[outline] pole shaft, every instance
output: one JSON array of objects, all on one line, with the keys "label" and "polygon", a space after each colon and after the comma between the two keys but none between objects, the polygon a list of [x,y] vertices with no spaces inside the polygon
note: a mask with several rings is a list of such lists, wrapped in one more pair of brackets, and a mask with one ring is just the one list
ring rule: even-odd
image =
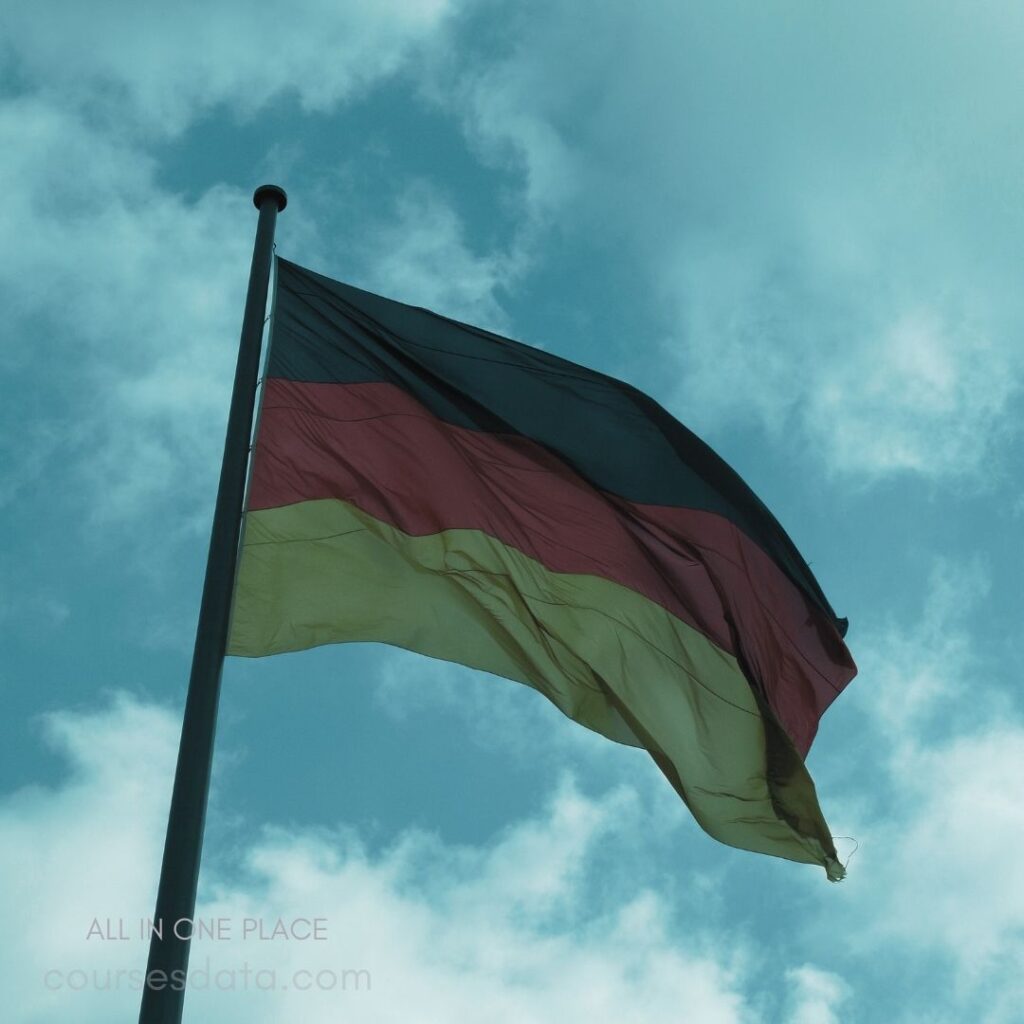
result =
[{"label": "pole shaft", "polygon": [[155,910],[155,920],[140,1011],[139,1024],[181,1024],[191,926],[177,929],[184,938],[175,935],[176,922],[191,921],[194,915],[222,671],[228,633],[248,457],[277,213],[286,205],[285,193],[275,186],[263,186],[253,195],[259,214],[210,543]]}]

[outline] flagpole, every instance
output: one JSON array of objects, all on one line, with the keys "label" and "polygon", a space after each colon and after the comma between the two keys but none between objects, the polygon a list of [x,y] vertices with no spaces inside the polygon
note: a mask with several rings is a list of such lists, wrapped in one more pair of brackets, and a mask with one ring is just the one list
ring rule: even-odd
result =
[{"label": "flagpole", "polygon": [[139,1017],[140,1024],[180,1024],[200,864],[222,669],[227,641],[252,424],[276,219],[288,201],[284,189],[266,184],[255,191],[253,201],[259,213],[210,542],[157,897],[154,924]]}]

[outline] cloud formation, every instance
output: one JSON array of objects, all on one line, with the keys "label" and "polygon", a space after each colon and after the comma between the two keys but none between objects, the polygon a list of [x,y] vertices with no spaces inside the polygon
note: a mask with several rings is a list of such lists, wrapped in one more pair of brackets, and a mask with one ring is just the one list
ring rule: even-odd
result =
[{"label": "cloud formation", "polygon": [[446,315],[496,331],[509,332],[508,318],[498,299],[497,290],[510,288],[523,271],[524,255],[515,244],[508,252],[476,253],[468,246],[462,221],[450,203],[423,181],[411,185],[398,196],[393,213],[385,219],[378,219],[359,246],[367,271],[368,287],[382,294],[400,296],[403,301],[441,311]]},{"label": "cloud formation", "polygon": [[802,3],[783,12],[733,4],[683,6],[666,2],[591,12],[581,33],[578,4],[533,4],[500,54],[465,75],[439,75],[438,94],[459,111],[482,156],[520,170],[524,205],[532,217],[621,247],[622,258],[641,269],[659,306],[663,346],[648,353],[670,364],[676,385],[662,379],[661,394],[686,419],[712,425],[740,422],[804,444],[834,473],[866,482],[901,473],[931,479],[982,478],[1008,429],[1024,371],[1016,328],[1024,309],[1007,268],[1021,263],[1024,220],[1015,177],[1001,173],[1024,158],[1012,100],[1024,83],[1010,40],[1022,38],[1020,13],[985,4],[968,24],[951,5],[877,5],[827,13]]},{"label": "cloud formation", "polygon": [[[868,722],[866,732],[849,737],[853,767],[838,803],[861,845],[840,895],[845,908],[841,918],[853,955],[873,961],[894,957],[919,971],[925,963],[941,964],[943,981],[930,980],[931,997],[939,1020],[976,1016],[988,1024],[1010,1024],[1019,1013],[1024,966],[1024,876],[1012,852],[1024,828],[1024,814],[1014,782],[1024,770],[1024,723],[999,684],[1001,667],[988,663],[964,623],[986,599],[989,576],[978,563],[957,563],[936,561],[920,618],[915,622],[879,624],[863,639],[862,677],[849,695]],[[822,907],[824,931],[835,927],[835,907]]]},{"label": "cloud formation", "polygon": [[[956,632],[965,597],[983,601],[987,577],[977,565],[937,565],[930,597],[919,620],[875,631],[863,669],[869,689],[858,703],[865,731],[850,750],[875,753],[829,798],[862,846],[845,883],[808,890],[757,857],[757,876],[777,879],[783,890],[773,895],[802,926],[774,947],[759,947],[740,907],[751,864],[732,861],[712,878],[685,866],[676,891],[652,854],[652,830],[666,828],[683,848],[707,838],[680,834],[635,783],[608,783],[598,796],[583,796],[566,776],[549,790],[541,809],[478,845],[449,845],[427,832],[406,830],[372,853],[350,827],[248,829],[230,848],[209,848],[200,916],[238,922],[318,915],[329,919],[330,943],[261,947],[237,941],[197,944],[197,966],[229,973],[231,992],[195,991],[195,1005],[225,1020],[268,1021],[301,1012],[308,1021],[331,1020],[341,1005],[354,1020],[405,1020],[412,1005],[428,1020],[458,1019],[485,997],[497,1020],[588,1020],[600,1014],[645,1021],[677,1021],[681,1005],[693,1009],[694,1019],[741,1024],[833,1024],[877,998],[860,984],[861,968],[893,972],[885,1006],[892,1020],[975,1018],[988,1024],[1011,1024],[1023,993],[1016,979],[1024,975],[1024,887],[1009,852],[1024,825],[1012,781],[1024,768],[1024,724],[997,702],[936,732],[936,710],[961,703],[978,662],[969,634]],[[1,979],[10,991],[25,992],[23,1023],[69,1013],[85,1022],[107,1019],[114,1003],[130,1014],[137,993],[48,991],[38,982],[47,969],[130,970],[144,956],[140,944],[90,943],[83,934],[92,918],[137,920],[149,913],[178,724],[169,712],[120,695],[104,709],[48,716],[45,736],[68,765],[62,783],[10,793],[0,801],[0,869],[31,884],[8,888],[0,907],[5,919],[28,922]],[[302,993],[238,988],[245,965],[290,979],[300,970],[333,972],[350,984],[345,991]],[[566,751],[592,784],[615,774],[596,771],[602,759],[583,742]],[[492,733],[516,733],[532,720],[530,710],[508,706],[491,723]],[[901,989],[896,979],[927,977],[929,990]],[[908,693],[898,707],[883,700],[905,681]],[[506,747],[513,756],[534,756],[510,736]],[[441,696],[461,682],[438,674]],[[727,915],[713,894],[733,893]],[[483,679],[482,690],[509,684]]]},{"label": "cloud formation", "polygon": [[[595,858],[604,843],[627,844],[638,828],[636,797],[624,787],[591,801],[563,780],[539,817],[516,822],[481,847],[448,847],[427,833],[407,832],[379,854],[370,855],[350,830],[289,831],[269,828],[232,856],[210,850],[197,920],[230,922],[231,940],[196,939],[192,967],[209,971],[189,1000],[191,1012],[227,1021],[268,1022],[298,1015],[311,1022],[337,1020],[405,1021],[413,1006],[419,1020],[471,1020],[482,1004],[495,1021],[676,1021],[681,1007],[708,1024],[743,1024],[756,1020],[742,991],[742,964],[736,955],[718,951],[700,926],[684,942],[672,935],[665,905],[636,878],[630,890],[594,899]],[[84,1024],[134,1012],[137,997],[127,972],[142,966],[146,947],[138,938],[138,922],[149,915],[172,767],[176,724],[170,713],[120,695],[105,710],[51,715],[46,721],[46,738],[68,763],[69,775],[60,786],[9,793],[0,803],[0,867],[24,886],[4,888],[4,920],[24,922],[0,976],[17,1013],[14,1024],[71,1016]],[[326,918],[324,942],[243,939],[246,919],[265,922],[264,933],[297,916]],[[280,988],[303,969],[333,988],[306,992]],[[257,990],[255,973],[274,970],[280,983],[272,990]],[[87,939],[95,918],[107,935],[128,934],[128,940]],[[246,963],[253,973],[246,989],[241,981]]]},{"label": "cloud formation", "polygon": [[400,68],[415,48],[438,32],[455,5],[447,0],[377,0],[372,4],[340,4],[324,0],[302,0],[289,6],[287,18],[231,0],[210,4],[191,0],[168,7],[151,7],[115,0],[83,6],[68,0],[47,0],[42,3],[9,5],[2,18],[4,43],[21,80],[65,109],[81,111],[103,123],[112,118],[149,137],[173,136],[201,116],[222,105],[248,116],[277,96],[296,95],[305,111],[324,111]]},{"label": "cloud formation", "polygon": [[[81,119],[32,97],[0,103],[0,144],[9,173],[7,199],[0,214],[0,229],[21,243],[0,257],[0,290],[11,317],[3,353],[9,374],[25,377],[25,387],[36,390],[38,443],[18,453],[23,477],[46,470],[46,456],[73,460],[94,486],[95,510],[102,520],[136,516],[155,498],[174,490],[189,501],[189,480],[206,478],[217,461],[233,365],[252,224],[250,199],[231,189],[213,188],[193,205],[156,187],[153,166],[135,147],[89,127]],[[45,362],[54,372],[38,373]]]}]

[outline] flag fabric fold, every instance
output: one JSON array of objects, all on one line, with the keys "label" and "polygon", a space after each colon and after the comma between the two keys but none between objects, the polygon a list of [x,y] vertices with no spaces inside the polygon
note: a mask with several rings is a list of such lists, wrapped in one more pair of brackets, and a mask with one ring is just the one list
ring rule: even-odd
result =
[{"label": "flag fabric fold", "polygon": [[647,749],[706,832],[733,846],[824,866],[832,880],[843,875],[804,761],[822,713],[857,671],[842,638],[845,630],[792,541],[760,500],[714,452],[646,395],[619,381],[497,335],[330,280],[279,258],[269,357],[252,463],[228,654],[259,656],[345,641],[381,641],[527,683],[578,722],[610,738]]}]

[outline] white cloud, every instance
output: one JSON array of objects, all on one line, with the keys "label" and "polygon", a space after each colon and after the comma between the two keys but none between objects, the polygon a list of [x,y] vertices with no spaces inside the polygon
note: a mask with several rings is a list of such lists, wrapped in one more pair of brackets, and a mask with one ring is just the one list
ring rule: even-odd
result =
[{"label": "white cloud", "polygon": [[[797,436],[833,471],[869,481],[893,473],[913,473],[932,480],[967,475],[982,479],[994,469],[991,456],[1013,427],[1009,417],[1024,367],[1009,334],[958,307],[956,297],[934,298],[910,289],[882,300],[872,295],[857,305],[850,295],[869,296],[872,285],[864,277],[836,285],[819,282],[827,256],[784,268],[773,265],[771,256],[735,246],[718,251],[712,242],[703,252],[689,246],[672,280],[677,291],[678,333],[665,343],[665,357],[674,359],[680,374],[673,405],[685,416],[698,415],[713,426],[731,420],[766,426],[779,439]],[[878,272],[887,272],[885,260],[879,260]]]},{"label": "white cloud", "polygon": [[[0,868],[5,878],[18,883],[5,885],[0,900],[6,923],[0,974],[18,1023],[54,1019],[74,1011],[74,1003],[61,1002],[43,986],[43,972],[66,962],[86,970],[110,963],[108,952],[84,939],[93,916],[138,918],[140,894],[150,898],[153,866],[159,859],[161,822],[166,816],[176,738],[173,719],[161,710],[118,697],[103,713],[64,713],[48,716],[45,723],[48,742],[65,756],[71,773],[56,787],[34,787],[5,795],[0,805]],[[100,1019],[96,998],[84,1019]]]},{"label": "white cloud", "polygon": [[[1017,781],[1024,772],[1024,724],[998,683],[1007,666],[986,662],[966,624],[988,596],[988,575],[978,563],[959,564],[938,561],[928,581],[928,596],[917,623],[888,623],[868,632],[862,641],[862,673],[850,694],[871,724],[852,753],[844,815],[860,844],[854,867],[837,895],[844,908],[838,915],[833,900],[822,906],[822,934],[833,936],[839,921],[851,952],[873,963],[904,963],[920,972],[926,964],[938,965],[942,978],[917,1008],[923,1019],[932,1019],[926,1006],[944,1001],[951,1020],[971,1017],[992,1024],[1015,1021],[1024,989],[1024,877],[1015,850],[1024,831],[1024,814]],[[908,1006],[906,1019],[918,1020]]]},{"label": "white cloud", "polygon": [[[741,1024],[755,1019],[744,997],[741,961],[735,952],[717,956],[708,951],[710,933],[698,925],[683,942],[671,934],[665,904],[633,873],[629,892],[594,897],[595,854],[610,841],[622,842],[642,831],[634,795],[626,788],[591,801],[563,782],[542,816],[511,825],[484,847],[448,847],[430,835],[408,832],[382,852],[370,856],[351,832],[269,830],[245,849],[235,871],[210,851],[199,919],[230,921],[232,941],[196,940],[192,968],[212,970],[188,1001],[192,1013],[228,1021],[274,1021],[298,1015],[311,1022],[345,1019],[383,1021],[472,1019],[482,1004],[495,1021],[676,1021],[683,1006],[689,1018],[712,1024]],[[93,991],[93,971],[104,985],[109,971],[141,969],[146,947],[137,937],[139,919],[149,915],[177,726],[169,713],[119,696],[107,711],[50,716],[46,735],[70,765],[71,777],[55,788],[31,788],[5,796],[0,804],[0,868],[25,884],[6,887],[0,901],[5,922],[19,922],[0,974],[16,1024],[72,1016],[83,1024],[131,1014],[137,998],[125,973],[119,991]],[[252,972],[274,968],[282,985],[299,970],[332,972],[347,991],[298,993],[241,989],[245,963]],[[240,940],[246,918],[274,921],[325,917],[327,942]],[[86,939],[94,918],[116,935],[123,925],[129,941]],[[72,969],[86,971],[86,991],[72,992],[63,983]],[[42,980],[47,970],[62,971],[47,990]],[[214,983],[235,984],[232,992],[216,992]]]},{"label": "white cloud", "polygon": [[811,964],[788,970],[785,976],[791,987],[790,998],[792,1005],[786,1024],[838,1024],[843,1018],[836,1012],[850,994],[850,988],[839,976],[816,968]]},{"label": "white cloud", "polygon": [[448,0],[375,0],[374,4],[305,0],[290,4],[286,16],[272,9],[226,0],[210,3],[189,0],[170,6],[143,5],[114,0],[99,0],[86,6],[69,0],[7,4],[2,20],[4,41],[24,82],[66,108],[84,110],[104,123],[115,118],[121,130],[130,125],[152,135],[175,135],[198,117],[222,104],[249,115],[274,97],[293,93],[306,111],[323,111],[401,67],[413,51],[440,30],[453,6]]},{"label": "white cloud", "polygon": [[853,349],[853,358],[822,367],[807,397],[804,418],[809,430],[815,423],[830,423],[824,455],[831,465],[875,475],[902,470],[913,471],[927,477],[938,477],[969,469],[987,469],[987,457],[1006,429],[1005,416],[1018,385],[1016,360],[972,325],[952,323],[928,310],[908,310]]},{"label": "white cloud", "polygon": [[458,110],[484,157],[521,170],[524,208],[536,220],[599,236],[648,279],[666,325],[659,358],[673,368],[659,378],[660,395],[687,419],[710,426],[737,419],[802,442],[835,471],[867,482],[892,473],[980,479],[990,472],[1024,374],[1016,327],[1024,311],[1010,268],[1021,264],[1024,228],[1015,169],[1024,157],[1012,99],[1024,85],[1012,40],[1021,38],[1020,13],[990,5],[967,25],[950,6],[871,4],[822,16],[803,5],[784,13],[747,6],[655,4],[588,12],[584,31],[577,3],[535,4],[506,36],[502,53],[463,73],[437,72],[433,95]]},{"label": "white cloud", "polygon": [[911,1021],[973,1019],[986,1024],[1011,1024],[1018,1020],[1024,989],[1024,879],[1016,853],[1024,823],[1017,782],[1024,770],[1024,725],[1018,721],[990,726],[927,745],[907,743],[887,759],[888,782],[878,787],[876,814],[864,814],[852,829],[862,845],[839,898],[841,905],[821,906],[820,936],[833,940],[840,921],[848,953],[844,961],[850,978],[860,978],[861,970],[899,972],[927,987],[893,1018]]},{"label": "white cloud", "polygon": [[[905,750],[895,758],[892,768],[913,808],[908,820],[891,822],[873,844],[880,848],[866,859],[867,869],[880,871],[888,884],[888,907],[877,930],[912,941],[919,948],[938,948],[955,959],[967,977],[987,983],[990,971],[1001,977],[1024,977],[1024,874],[1013,852],[1024,830],[1024,810],[1020,803],[1017,782],[1024,770],[1024,724],[1009,721],[926,748]],[[888,849],[882,861],[881,848]]]},{"label": "white cloud", "polygon": [[515,246],[509,253],[476,254],[472,251],[466,239],[462,221],[451,205],[422,181],[406,189],[399,197],[394,216],[385,221],[379,221],[360,244],[369,272],[368,286],[373,290],[497,331],[508,331],[508,321],[496,295],[498,288],[510,286],[523,269],[523,257]]},{"label": "white cloud", "polygon": [[859,646],[862,672],[848,697],[873,720],[892,750],[919,743],[936,734],[956,735],[994,720],[1005,711],[1005,696],[998,686],[979,688],[976,680],[989,677],[999,668],[986,662],[976,649],[969,626],[970,618],[989,596],[991,574],[981,561],[957,562],[936,558],[924,582],[925,593],[919,618],[911,625],[892,617],[869,628]]},{"label": "white cloud", "polygon": [[[977,664],[969,638],[953,636],[935,655],[934,670],[946,676],[907,698],[902,727],[885,711],[865,747],[881,758],[878,773],[856,772],[851,794],[870,781],[878,800],[846,811],[861,844],[855,868],[841,886],[775,895],[804,924],[774,950],[759,946],[745,928],[722,925],[723,911],[745,884],[739,875],[720,873],[713,882],[688,874],[684,888],[667,887],[653,850],[659,830],[673,831],[640,788],[620,785],[590,799],[563,780],[548,798],[542,814],[511,824],[483,845],[450,846],[429,833],[409,831],[371,854],[351,829],[266,830],[229,850],[209,849],[200,916],[231,920],[236,934],[244,918],[327,917],[330,941],[320,944],[196,943],[193,967],[232,972],[233,993],[194,992],[193,1013],[256,1022],[300,1014],[311,1022],[334,1019],[341,1007],[353,1020],[404,1020],[413,1006],[423,1020],[464,1019],[485,996],[496,1020],[678,1020],[681,1006],[700,1021],[834,1024],[874,997],[857,981],[865,963],[932,979],[927,992],[893,992],[885,1010],[894,1021],[973,1017],[988,1024],[1011,1024],[1023,993],[1015,979],[1024,976],[1024,888],[1012,851],[1024,824],[1013,781],[1024,771],[1024,726],[1010,716],[959,724],[934,738],[934,709],[956,708]],[[0,900],[4,920],[25,922],[0,971],[0,981],[26,1008],[16,1024],[70,1014],[86,1023],[133,1011],[136,992],[46,992],[40,982],[45,969],[137,969],[145,953],[140,943],[88,943],[83,935],[93,917],[136,920],[149,912],[177,734],[175,716],[120,696],[103,712],[60,713],[47,719],[47,735],[71,771],[60,785],[25,789],[0,799],[0,870],[29,884],[6,889]],[[965,611],[964,602],[984,600],[986,576],[978,567],[946,565],[935,570],[930,601],[917,627],[879,631],[865,677],[884,664],[892,671],[889,692]],[[347,992],[305,994],[239,990],[245,963],[254,971],[275,967],[280,981],[299,970],[332,971],[349,984]],[[371,991],[353,991],[358,970],[369,971]],[[807,895],[821,907],[817,925],[807,915]],[[514,709],[493,731],[518,728]],[[594,759],[579,760],[593,788]],[[485,679],[482,690],[513,684]]]},{"label": "white cloud", "polygon": [[[8,197],[0,213],[0,231],[21,241],[0,257],[0,292],[11,315],[4,355],[11,371],[32,370],[32,386],[43,388],[45,456],[70,459],[91,476],[97,498],[95,509],[105,518],[139,514],[154,497],[176,491],[187,511],[217,463],[235,354],[254,217],[248,197],[224,188],[212,189],[192,205],[155,187],[152,166],[138,151],[37,100],[17,100],[0,105],[0,161],[4,166]],[[22,478],[46,469],[37,446],[28,448],[32,466],[22,465]],[[39,375],[43,363],[54,372]]]}]

